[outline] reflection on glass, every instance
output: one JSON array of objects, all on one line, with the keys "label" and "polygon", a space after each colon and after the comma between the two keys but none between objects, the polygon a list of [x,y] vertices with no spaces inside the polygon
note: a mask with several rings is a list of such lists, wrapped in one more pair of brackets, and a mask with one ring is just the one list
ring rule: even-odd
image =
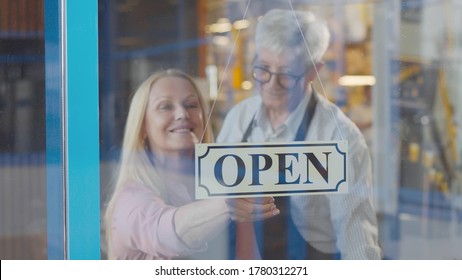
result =
[{"label": "reflection on glass", "polygon": [[45,138],[45,86],[44,57],[44,33],[43,0],[31,1],[0,2],[0,226],[0,259],[47,259],[46,183]]},{"label": "reflection on glass", "polygon": [[409,144],[409,161],[414,163],[418,161],[419,160],[420,152],[420,145],[417,143],[414,142]]},{"label": "reflection on glass", "polygon": [[[458,95],[462,73],[458,60],[462,53],[461,26],[457,21],[462,7],[447,1],[414,1],[413,5],[397,5],[390,1],[318,4],[299,1],[291,1],[295,10],[310,11],[325,20],[332,35],[322,62],[323,66],[314,76],[312,86],[323,98],[332,102],[350,117],[364,135],[349,141],[350,146],[366,144],[373,162],[372,190],[374,195],[380,243],[385,259],[425,259],[460,258],[462,231],[460,200],[462,195],[461,170],[462,146],[460,128],[455,121],[462,118],[462,101]],[[259,52],[255,37],[257,22],[268,11],[275,8],[290,10],[290,6],[284,1],[254,1],[247,7],[248,1],[181,1],[161,3],[145,0],[130,4],[123,2],[112,5],[100,0],[100,32],[101,178],[102,210],[113,187],[122,146],[122,134],[131,98],[137,86],[153,72],[160,69],[178,68],[193,76],[212,110],[210,124],[217,136],[226,127],[225,118],[234,115],[230,109],[244,100],[261,94],[262,83],[252,78],[252,67],[257,64],[274,73],[286,73],[297,76],[305,71],[294,66],[283,68],[274,67],[271,60],[284,57]],[[250,141],[278,140],[278,130],[286,119],[275,116],[276,122],[266,122],[268,132],[260,137],[251,134]],[[233,258],[234,249],[227,240],[213,245],[216,258]],[[315,212],[329,216],[321,206],[306,211],[294,203],[291,211],[308,216]],[[250,106],[235,117],[251,115],[243,127],[247,128],[254,113],[259,111],[260,106]],[[281,241],[277,233],[259,240],[259,246]],[[366,172],[362,160],[352,161],[352,168],[357,172]],[[305,252],[290,251],[290,258],[306,258]],[[303,234],[302,226],[309,226],[304,218],[300,224],[291,227]],[[239,131],[232,129],[228,141],[241,141],[242,137],[231,138]],[[328,135],[328,126],[322,125],[315,131]],[[262,224],[255,224],[256,237],[264,231]],[[266,85],[279,86],[273,74]],[[340,225],[333,223],[334,233],[338,233]],[[284,235],[294,233],[281,226]],[[255,132],[261,123],[257,122],[251,126]],[[321,205],[328,202],[309,197]],[[301,101],[284,105],[296,107]],[[336,248],[327,248],[325,252],[334,252]]]}]

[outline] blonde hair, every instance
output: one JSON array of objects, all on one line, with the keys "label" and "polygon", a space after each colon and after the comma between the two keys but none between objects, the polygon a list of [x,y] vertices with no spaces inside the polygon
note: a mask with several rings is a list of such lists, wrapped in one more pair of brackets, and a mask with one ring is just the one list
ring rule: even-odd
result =
[{"label": "blonde hair", "polygon": [[136,91],[132,98],[126,122],[122,147],[122,152],[119,165],[118,175],[112,195],[107,205],[105,216],[105,224],[106,238],[108,253],[108,258],[112,258],[111,233],[111,219],[118,195],[127,185],[132,182],[141,184],[153,190],[155,194],[165,199],[165,191],[159,172],[151,163],[149,156],[150,151],[147,147],[145,140],[145,116],[152,87],[159,79],[166,77],[175,77],[182,78],[190,82],[198,96],[203,118],[203,126],[205,130],[203,138],[203,142],[208,143],[213,142],[213,134],[211,128],[206,125],[207,116],[206,109],[206,103],[192,77],[182,71],[175,69],[171,69],[155,72],[142,83]]}]

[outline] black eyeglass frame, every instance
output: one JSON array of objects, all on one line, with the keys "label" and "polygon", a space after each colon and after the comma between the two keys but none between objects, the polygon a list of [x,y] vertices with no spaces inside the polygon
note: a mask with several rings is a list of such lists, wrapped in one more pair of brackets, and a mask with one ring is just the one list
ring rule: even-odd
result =
[{"label": "black eyeglass frame", "polygon": [[[295,88],[295,87],[300,80],[305,76],[307,72],[306,71],[300,75],[295,75],[287,73],[275,72],[273,72],[263,67],[259,66],[253,66],[252,71],[252,77],[258,82],[262,84],[268,83],[274,75],[276,78],[279,85],[280,86],[285,89],[289,90]],[[294,82],[292,87],[287,87],[282,84],[279,77],[282,75],[284,75],[294,79]],[[255,69],[269,73],[269,76],[267,80],[265,80],[257,79],[255,72]]]}]

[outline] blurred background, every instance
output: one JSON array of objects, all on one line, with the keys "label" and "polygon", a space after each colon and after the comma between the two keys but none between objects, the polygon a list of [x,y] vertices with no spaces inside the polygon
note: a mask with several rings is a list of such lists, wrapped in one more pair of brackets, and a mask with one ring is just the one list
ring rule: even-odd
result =
[{"label": "blurred background", "polygon": [[[387,259],[462,259],[462,80],[462,1],[455,0],[291,0],[294,9],[309,10],[327,21],[332,34],[330,46],[325,57],[325,65],[315,86],[320,92],[323,87],[330,100],[340,106],[362,131],[369,146],[373,164],[375,204],[379,219],[380,241]],[[210,105],[215,104],[212,113],[212,124],[217,134],[228,109],[243,99],[254,94],[250,70],[254,52],[253,34],[257,18],[272,8],[291,9],[287,0],[171,0],[161,1],[139,0],[99,0],[99,80],[101,208],[105,204],[115,172],[130,98],[140,83],[154,71],[173,67],[182,69],[195,77]],[[45,0],[0,1],[0,259],[47,259],[50,247],[47,243],[47,129],[54,120],[47,117],[45,77]]]}]

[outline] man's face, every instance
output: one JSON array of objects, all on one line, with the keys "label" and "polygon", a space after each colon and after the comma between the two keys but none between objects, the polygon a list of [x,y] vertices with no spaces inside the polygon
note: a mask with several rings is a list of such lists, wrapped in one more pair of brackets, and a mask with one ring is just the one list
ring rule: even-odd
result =
[{"label": "man's face", "polygon": [[253,74],[256,81],[256,86],[260,93],[264,104],[268,110],[281,111],[292,111],[303,97],[306,87],[306,70],[303,65],[305,60],[294,56],[288,49],[279,54],[267,49],[261,49],[257,54],[254,64],[254,69]]}]

